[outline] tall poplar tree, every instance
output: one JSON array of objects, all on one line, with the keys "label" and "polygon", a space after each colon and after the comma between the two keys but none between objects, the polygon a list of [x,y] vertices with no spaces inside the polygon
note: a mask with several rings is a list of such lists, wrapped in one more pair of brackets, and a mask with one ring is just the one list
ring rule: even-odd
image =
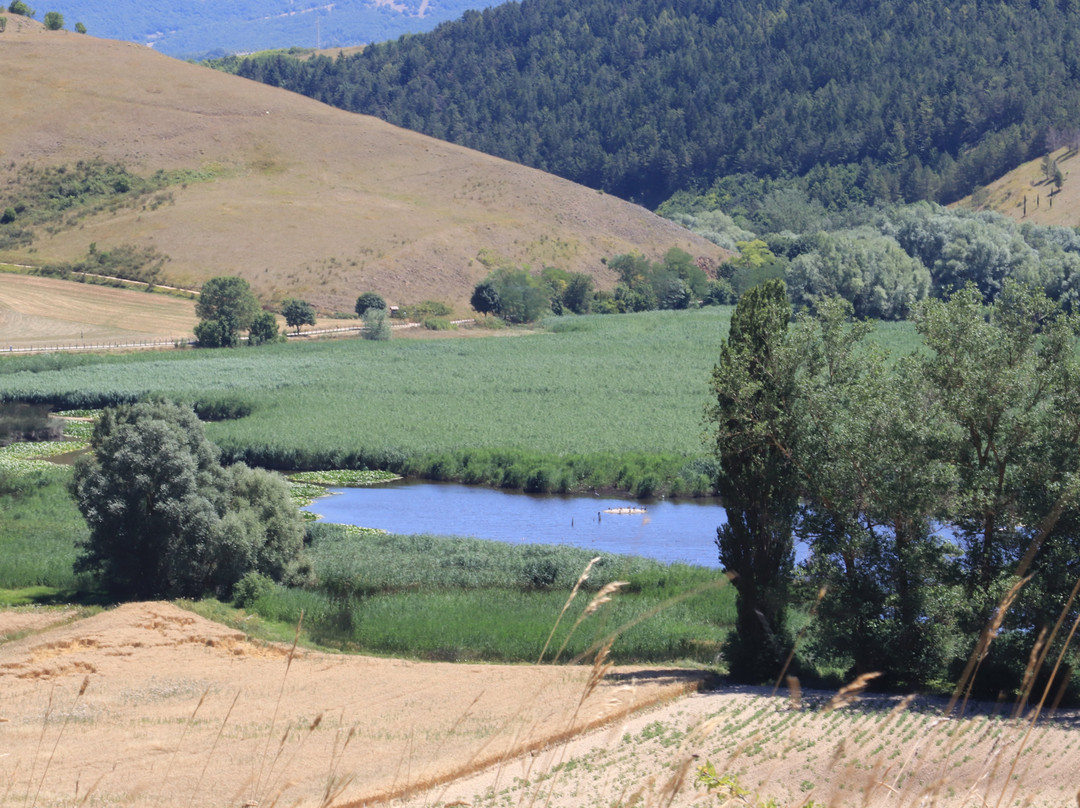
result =
[{"label": "tall poplar tree", "polygon": [[746,681],[759,681],[777,676],[788,648],[785,616],[788,584],[793,564],[793,524],[799,504],[797,471],[789,456],[794,442],[790,405],[796,387],[795,360],[785,346],[791,311],[783,281],[771,280],[747,291],[738,303],[710,383],[715,399],[706,416],[715,426],[715,452],[721,466],[717,489],[724,500],[728,521],[716,531],[720,562],[733,576],[737,594],[736,630],[726,644],[731,675]]}]

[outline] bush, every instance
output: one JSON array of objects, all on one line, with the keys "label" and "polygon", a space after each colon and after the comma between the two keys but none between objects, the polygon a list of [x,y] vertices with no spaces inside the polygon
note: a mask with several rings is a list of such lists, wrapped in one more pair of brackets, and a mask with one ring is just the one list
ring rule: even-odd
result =
[{"label": "bush", "polygon": [[249,332],[249,346],[255,346],[276,341],[280,338],[276,318],[272,312],[262,311],[253,320]]},{"label": "bush", "polygon": [[61,13],[54,11],[50,11],[45,14],[44,19],[44,24],[47,30],[61,30],[64,26],[64,19]]},{"label": "bush", "polygon": [[235,586],[233,592],[233,603],[237,608],[248,609],[258,600],[271,594],[274,588],[274,582],[269,578],[257,572],[251,572],[244,576]]},{"label": "bush", "polygon": [[78,33],[83,34],[87,34],[87,28],[83,22],[77,22],[74,27],[74,30]]},{"label": "bush", "polygon": [[236,334],[230,331],[221,320],[204,320],[194,327],[193,332],[199,347],[209,348],[230,347],[235,347],[237,340]]},{"label": "bush", "polygon": [[432,317],[442,317],[449,316],[452,312],[451,307],[440,301],[433,301],[429,300],[415,304],[411,304],[398,309],[396,316],[403,319],[422,320]]},{"label": "bush", "polygon": [[201,421],[218,421],[233,420],[249,416],[253,410],[253,404],[237,395],[220,395],[218,396],[205,396],[193,402],[193,409]]},{"label": "bush", "polygon": [[33,18],[36,14],[36,11],[28,6],[26,4],[23,0],[13,0],[8,7],[9,13]]},{"label": "bush", "polygon": [[365,326],[362,334],[365,339],[383,341],[390,339],[392,331],[387,310],[383,308],[373,308],[363,311],[362,318]]},{"label": "bush", "polygon": [[0,33],[3,33],[6,29],[7,18],[3,16],[0,16]]}]

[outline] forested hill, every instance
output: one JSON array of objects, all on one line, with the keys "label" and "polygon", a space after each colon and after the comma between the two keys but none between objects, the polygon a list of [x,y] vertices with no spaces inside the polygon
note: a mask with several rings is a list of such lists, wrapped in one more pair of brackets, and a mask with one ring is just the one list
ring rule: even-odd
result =
[{"label": "forested hill", "polygon": [[726,173],[749,172],[764,176],[810,175],[814,193],[828,203],[851,197],[951,201],[1047,148],[1047,137],[1069,137],[1080,108],[1080,5],[1076,0],[1011,2],[966,0],[525,0],[475,12],[431,32],[377,45],[350,57],[299,62],[286,56],[253,57],[237,67],[239,74],[303,93],[326,102],[529,165],[652,206],[682,187],[705,186]]}]

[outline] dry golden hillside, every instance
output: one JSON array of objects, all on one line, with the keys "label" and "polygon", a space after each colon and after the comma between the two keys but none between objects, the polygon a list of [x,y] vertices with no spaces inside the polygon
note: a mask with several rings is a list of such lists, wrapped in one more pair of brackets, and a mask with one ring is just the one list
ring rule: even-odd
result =
[{"label": "dry golden hillside", "polygon": [[987,186],[975,195],[963,199],[959,204],[966,207],[994,210],[1021,221],[1035,224],[1076,227],[1080,225],[1080,176],[1071,179],[1071,173],[1080,163],[1080,154],[1067,148],[1062,148],[1049,155],[1056,161],[1064,176],[1064,182],[1059,192],[1045,177],[1042,158],[1027,162]]},{"label": "dry golden hillside", "polygon": [[171,187],[172,201],[155,209],[130,209],[91,217],[51,235],[41,232],[32,247],[0,253],[0,260],[33,264],[80,259],[92,243],[104,250],[122,244],[153,247],[170,257],[165,282],[191,286],[217,274],[245,276],[265,300],[300,295],[325,310],[349,310],[360,292],[374,289],[396,304],[439,298],[465,310],[472,288],[494,262],[509,261],[538,268],[548,264],[594,274],[602,287],[615,279],[600,259],[633,250],[656,258],[675,245],[697,256],[721,257],[722,250],[639,207],[537,171],[393,127],[378,120],[337,110],[300,96],[161,55],[143,47],[65,31],[47,32],[38,24],[9,16],[7,31],[0,35],[0,101],[4,110],[0,136],[0,181],[9,181],[23,164],[60,165],[96,158],[119,162],[144,177],[159,169],[206,170],[214,179]]}]

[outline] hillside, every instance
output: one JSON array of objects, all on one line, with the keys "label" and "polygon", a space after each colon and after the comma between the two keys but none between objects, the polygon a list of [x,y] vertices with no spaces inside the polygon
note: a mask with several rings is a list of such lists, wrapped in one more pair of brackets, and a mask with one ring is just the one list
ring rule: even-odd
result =
[{"label": "hillside", "polygon": [[811,175],[814,195],[828,206],[855,201],[953,201],[1046,149],[1048,140],[1077,127],[1080,9],[1076,4],[953,0],[922,6],[899,0],[871,4],[861,0],[700,0],[524,0],[470,13],[429,33],[378,44],[341,60],[317,59],[301,64],[286,57],[249,59],[241,74],[544,170],[653,207],[680,189],[706,187],[722,176],[745,172],[768,177]]},{"label": "hillside", "polygon": [[340,47],[393,39],[405,34],[431,30],[441,22],[458,18],[465,10],[490,6],[494,0],[339,0],[332,2],[321,0],[232,0],[226,3],[197,2],[171,3],[160,0],[116,0],[107,4],[85,0],[59,0],[38,11],[56,10],[63,14],[70,29],[80,20],[93,35],[148,45],[168,55],[185,58],[293,47]]},{"label": "hillside", "polygon": [[1076,151],[1065,146],[1048,155],[1061,170],[1064,180],[1059,190],[1045,175],[1042,157],[1027,162],[987,185],[976,194],[964,198],[959,204],[973,209],[991,209],[1020,221],[1042,225],[1073,227],[1080,227],[1080,179],[1069,179],[1080,161]]},{"label": "hillside", "polygon": [[[48,33],[33,21],[10,20],[0,46],[4,124],[0,131],[0,209],[18,208],[31,180],[49,169],[94,160],[123,164],[129,174],[110,181],[124,189],[162,171],[156,189],[141,197],[123,194],[60,214],[33,228],[33,241],[0,248],[0,260],[23,264],[79,261],[90,253],[130,245],[166,258],[159,281],[187,287],[216,275],[241,274],[265,301],[302,296],[326,311],[350,311],[358,293],[374,289],[395,304],[441,299],[465,310],[473,286],[502,261],[591,273],[609,289],[616,276],[600,262],[611,255],[636,250],[656,258],[675,245],[697,256],[722,257],[722,250],[644,209],[548,175],[391,126],[375,119],[332,109],[307,98],[157,54],[144,47],[61,31]],[[0,238],[33,216],[32,209],[0,228]]]}]

